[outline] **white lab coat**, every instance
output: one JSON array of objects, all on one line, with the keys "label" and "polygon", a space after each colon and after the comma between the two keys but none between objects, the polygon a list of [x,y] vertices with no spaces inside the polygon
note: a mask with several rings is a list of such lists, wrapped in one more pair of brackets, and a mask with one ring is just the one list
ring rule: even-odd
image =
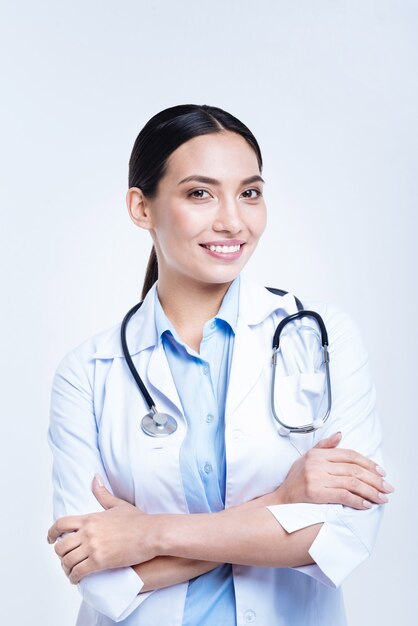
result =
[{"label": "white lab coat", "polygon": [[[174,415],[178,423],[178,430],[169,437],[155,439],[144,434],[140,427],[140,419],[148,410],[127,367],[120,344],[120,324],[90,339],[68,354],[59,366],[53,382],[49,439],[53,453],[54,517],[81,514],[101,509],[91,492],[91,483],[95,472],[104,476],[114,494],[136,505],[148,513],[188,513],[179,464],[179,450],[186,433],[186,423],[161,342],[157,341],[154,320],[154,286],[128,326],[128,345],[135,364],[160,410]],[[297,310],[293,295],[277,296],[241,276],[239,319],[237,325],[225,414],[226,478],[226,508],[242,503],[273,490],[284,480],[293,462],[319,440],[339,430],[343,433],[342,447],[352,448],[380,462],[381,433],[375,409],[375,392],[369,377],[367,357],[356,328],[348,316],[334,307],[304,301],[304,306],[318,311],[323,317],[329,333],[333,406],[327,425],[314,434],[279,436],[270,409],[271,343],[276,325],[285,316]],[[371,510],[359,511],[344,506],[298,503],[268,507],[288,533],[318,522],[325,522],[310,549],[315,565],[289,569],[233,566],[238,626],[254,623],[264,626],[342,626],[346,624],[340,586],[348,574],[369,556],[374,544],[383,507],[374,505]],[[77,624],[81,626],[109,626],[117,621],[124,626],[181,626],[187,583],[141,594],[142,580],[128,567],[93,574],[82,580],[79,586],[83,599]],[[305,349],[296,355],[298,359],[313,361]]]}]

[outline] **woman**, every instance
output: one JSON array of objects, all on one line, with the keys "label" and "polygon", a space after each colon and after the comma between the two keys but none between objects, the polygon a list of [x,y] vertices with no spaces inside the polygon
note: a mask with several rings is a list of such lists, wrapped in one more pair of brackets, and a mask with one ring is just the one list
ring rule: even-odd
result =
[{"label": "woman", "polygon": [[[121,347],[119,325],[86,341],[67,356],[57,370],[53,385],[49,437],[54,457],[54,510],[57,520],[47,533],[71,582],[78,583],[83,597],[78,626],[109,625],[119,621],[125,625],[231,626],[255,622],[264,625],[345,625],[340,583],[371,552],[387,494],[394,489],[384,481],[379,447],[381,437],[364,349],[351,319],[333,307],[304,304],[322,314],[329,333],[333,403],[331,413],[324,427],[312,433],[280,436],[270,408],[271,340],[279,321],[298,309],[293,295],[280,296],[239,276],[255,249],[266,225],[261,154],[256,140],[247,127],[229,113],[211,106],[183,105],[166,109],[152,118],[138,135],[131,157],[127,203],[132,221],[150,233],[154,244],[143,289],[143,304],[127,325],[127,343],[132,359],[159,410],[175,418],[176,430],[166,437],[150,437],[141,427],[141,419],[149,410],[130,372]],[[308,339],[301,347],[294,343],[292,359],[316,381],[318,346]],[[308,405],[316,393],[304,395]]]}]

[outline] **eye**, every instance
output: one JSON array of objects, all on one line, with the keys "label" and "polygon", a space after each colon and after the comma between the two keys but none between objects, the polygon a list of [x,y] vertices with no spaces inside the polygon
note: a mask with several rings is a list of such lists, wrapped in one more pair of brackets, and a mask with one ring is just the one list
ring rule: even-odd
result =
[{"label": "eye", "polygon": [[188,197],[190,197],[198,199],[206,199],[210,194],[206,190],[202,189],[197,189],[188,193]]},{"label": "eye", "polygon": [[261,196],[262,194],[261,190],[254,188],[250,189],[248,189],[243,192],[242,195],[243,197],[251,199],[255,199]]}]

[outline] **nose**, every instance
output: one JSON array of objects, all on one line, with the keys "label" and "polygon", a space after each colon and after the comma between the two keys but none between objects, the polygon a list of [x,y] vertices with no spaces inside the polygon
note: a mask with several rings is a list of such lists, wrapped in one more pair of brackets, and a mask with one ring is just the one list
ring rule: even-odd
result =
[{"label": "nose", "polygon": [[243,224],[239,206],[235,199],[225,199],[219,203],[217,212],[213,224],[213,230],[217,232],[226,232],[236,234],[242,230]]}]

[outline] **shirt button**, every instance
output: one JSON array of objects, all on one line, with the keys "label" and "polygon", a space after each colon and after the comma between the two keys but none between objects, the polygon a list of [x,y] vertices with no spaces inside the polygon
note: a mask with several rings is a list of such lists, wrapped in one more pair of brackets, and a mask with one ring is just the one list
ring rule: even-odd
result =
[{"label": "shirt button", "polygon": [[239,429],[235,429],[232,433],[232,436],[234,440],[239,440],[241,437],[242,433]]},{"label": "shirt button", "polygon": [[211,423],[214,419],[214,416],[212,414],[208,414],[205,419],[207,423]]},{"label": "shirt button", "polygon": [[203,369],[203,374],[206,375],[209,373],[209,368],[208,366],[204,366]]},{"label": "shirt button", "polygon": [[210,329],[214,329],[216,327],[216,323],[214,322],[213,321],[210,325]]},{"label": "shirt button", "polygon": [[206,474],[210,474],[212,471],[212,465],[209,463],[205,463],[204,467],[204,471]]},{"label": "shirt button", "polygon": [[244,613],[244,621],[247,623],[251,623],[255,622],[256,618],[256,613],[252,610],[246,610]]}]

